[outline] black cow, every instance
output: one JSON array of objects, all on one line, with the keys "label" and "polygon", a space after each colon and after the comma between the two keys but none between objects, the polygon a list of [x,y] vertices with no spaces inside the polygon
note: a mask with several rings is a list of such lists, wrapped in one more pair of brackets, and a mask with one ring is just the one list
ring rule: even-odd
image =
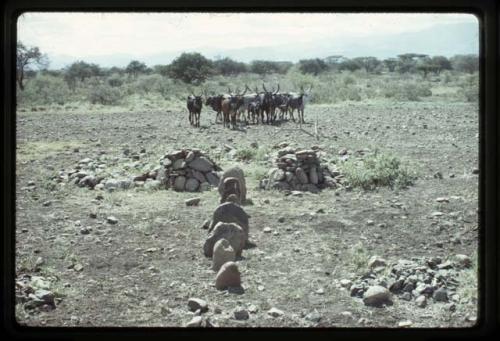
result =
[{"label": "black cow", "polygon": [[277,94],[279,91],[279,83],[276,92],[272,91],[267,91],[264,84],[262,84],[262,87],[264,91],[264,93],[260,94],[261,111],[261,121],[264,122],[264,111],[266,114],[266,123],[270,124],[270,118],[272,123],[273,120],[275,111],[274,100],[273,96]]},{"label": "black cow", "polygon": [[189,113],[189,120],[190,124],[196,127],[200,127],[200,118],[201,110],[203,105],[202,96],[197,96],[192,93],[191,95],[187,97],[187,106]]},{"label": "black cow", "polygon": [[222,105],[223,95],[213,95],[211,96],[207,96],[206,102],[205,105],[210,106],[216,113],[216,122],[217,124],[217,120],[221,117],[222,109]]}]

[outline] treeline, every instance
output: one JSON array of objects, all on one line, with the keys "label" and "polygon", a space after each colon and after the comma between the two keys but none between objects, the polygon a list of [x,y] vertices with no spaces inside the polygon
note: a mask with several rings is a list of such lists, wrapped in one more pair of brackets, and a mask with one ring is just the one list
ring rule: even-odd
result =
[{"label": "treeline", "polygon": [[450,58],[417,54],[402,54],[395,58],[379,59],[372,57],[349,58],[337,56],[301,60],[297,63],[257,60],[247,63],[239,62],[229,58],[210,59],[198,53],[183,53],[169,64],[150,67],[138,60],[133,60],[125,67],[113,67],[107,68],[80,60],[58,70],[49,69],[49,59],[37,48],[19,44],[17,60],[18,105],[61,105],[71,103],[134,106],[142,101],[179,103],[190,91],[227,91],[227,87],[243,89],[247,84],[252,87],[279,82],[282,88],[293,92],[302,87],[313,86],[314,90],[310,97],[311,103],[332,103],[348,100],[382,99],[415,100],[434,95],[431,89],[439,83],[448,88],[442,95],[458,99],[477,100],[478,86],[478,57],[474,55],[458,55]]},{"label": "treeline", "polygon": [[[229,76],[244,73],[254,73],[259,75],[272,74],[286,74],[294,65],[304,74],[316,75],[326,72],[363,70],[368,73],[379,74],[386,72],[409,73],[421,73],[425,78],[429,73],[438,74],[445,70],[453,70],[461,72],[472,73],[478,70],[479,64],[477,55],[457,55],[448,59],[443,56],[430,56],[423,54],[408,53],[399,55],[395,58],[390,58],[381,60],[374,57],[359,57],[350,59],[342,56],[330,56],[323,59],[318,58],[301,60],[297,63],[261,60],[256,60],[249,63],[238,62],[230,58],[222,58],[214,60],[209,59],[199,53],[184,53],[167,65],[156,65],[149,68],[145,63],[135,60],[131,61],[125,68],[114,67],[104,68],[96,64],[79,61],[73,63],[64,69],[47,71],[51,75],[62,76],[70,88],[74,89],[77,83],[91,77],[109,77],[108,81],[111,86],[119,85],[121,75],[136,77],[142,74],[158,74],[190,84],[197,85],[201,84],[208,78],[215,75]],[[17,78],[20,89],[24,89],[24,80],[37,74],[31,66],[37,65],[42,69],[48,70],[48,59],[42,54],[37,47],[27,48],[20,42],[17,51]]]}]

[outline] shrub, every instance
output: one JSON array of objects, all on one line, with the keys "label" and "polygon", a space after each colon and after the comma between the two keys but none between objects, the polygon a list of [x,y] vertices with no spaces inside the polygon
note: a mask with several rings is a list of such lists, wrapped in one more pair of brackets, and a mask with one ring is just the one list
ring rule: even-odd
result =
[{"label": "shrub", "polygon": [[370,190],[380,186],[388,186],[392,188],[403,188],[411,184],[416,177],[406,166],[402,165],[401,161],[396,157],[392,155],[375,151],[375,153],[367,157],[360,162],[349,160],[341,164],[342,172],[351,186],[356,187],[360,187],[366,190]]},{"label": "shrub", "polygon": [[49,75],[38,75],[35,78],[26,82],[24,91],[17,91],[17,100],[20,105],[38,104],[45,105],[55,103],[61,105],[69,101],[71,94],[67,85],[61,78]]},{"label": "shrub", "polygon": [[99,85],[95,87],[92,87],[89,91],[87,98],[92,104],[96,104],[111,105],[119,104],[123,96],[119,89],[104,85]]},{"label": "shrub", "polygon": [[124,82],[123,78],[120,75],[116,73],[114,73],[109,77],[107,81],[110,86],[115,87],[120,87]]}]

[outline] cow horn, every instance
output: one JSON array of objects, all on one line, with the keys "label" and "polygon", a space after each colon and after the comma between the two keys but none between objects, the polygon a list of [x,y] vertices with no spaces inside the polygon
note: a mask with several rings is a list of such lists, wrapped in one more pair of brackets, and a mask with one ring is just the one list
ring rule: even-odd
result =
[{"label": "cow horn", "polygon": [[278,82],[278,84],[277,91],[273,94],[277,94],[279,92],[280,86]]},{"label": "cow horn", "polygon": [[229,86],[228,87],[228,93],[231,94],[232,92]]},{"label": "cow horn", "polygon": [[267,92],[268,92],[266,88],[265,87],[264,82],[262,85],[264,91]]},{"label": "cow horn", "polygon": [[246,94],[248,87],[246,87],[244,91],[241,95],[242,96],[244,96]]}]

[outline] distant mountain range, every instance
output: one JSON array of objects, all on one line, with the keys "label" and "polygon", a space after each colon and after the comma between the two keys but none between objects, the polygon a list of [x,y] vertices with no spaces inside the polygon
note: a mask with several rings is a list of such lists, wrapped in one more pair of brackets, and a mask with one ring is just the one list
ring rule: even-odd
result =
[{"label": "distant mountain range", "polygon": [[63,55],[49,55],[51,69],[57,69],[62,68],[78,60],[95,63],[104,67],[116,66],[121,67],[125,66],[132,60],[139,60],[150,66],[161,64],[167,64],[184,52],[200,52],[205,56],[212,59],[216,57],[229,57],[236,60],[246,62],[259,59],[279,61],[289,61],[296,62],[301,59],[314,58],[323,58],[333,55],[340,55],[350,58],[362,56],[372,56],[382,59],[393,57],[405,53],[417,53],[450,57],[457,54],[479,54],[479,30],[477,24],[467,23],[459,24],[437,24],[429,28],[414,32],[407,32],[398,34],[372,35],[366,38],[325,40],[315,40],[305,43],[291,44],[233,49],[221,49],[209,47],[149,55],[131,54],[93,55],[79,57]]}]

